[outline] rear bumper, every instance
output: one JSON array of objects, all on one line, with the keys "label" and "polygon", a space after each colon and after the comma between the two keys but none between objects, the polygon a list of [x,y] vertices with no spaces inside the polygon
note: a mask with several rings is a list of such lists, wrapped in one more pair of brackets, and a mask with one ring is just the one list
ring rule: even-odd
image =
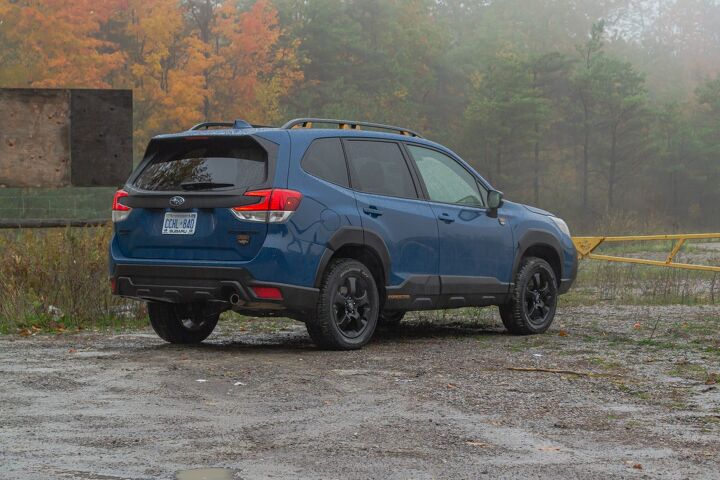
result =
[{"label": "rear bumper", "polygon": [[[278,283],[256,281],[247,270],[240,268],[196,266],[143,265],[115,263],[110,278],[115,281],[113,294],[124,297],[145,300],[179,303],[216,301],[229,303],[229,299],[232,294],[238,294],[241,300],[241,308],[274,310],[275,309],[306,310],[316,307],[318,296],[318,289]],[[282,293],[282,300],[259,299],[252,290],[253,286],[277,287]]]}]

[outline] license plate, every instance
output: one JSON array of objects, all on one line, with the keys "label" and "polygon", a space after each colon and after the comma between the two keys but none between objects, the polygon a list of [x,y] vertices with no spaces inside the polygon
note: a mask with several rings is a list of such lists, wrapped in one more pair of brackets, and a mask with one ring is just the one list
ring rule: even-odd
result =
[{"label": "license plate", "polygon": [[197,213],[188,213],[166,212],[164,218],[162,233],[164,235],[190,235],[194,234],[197,220]]}]

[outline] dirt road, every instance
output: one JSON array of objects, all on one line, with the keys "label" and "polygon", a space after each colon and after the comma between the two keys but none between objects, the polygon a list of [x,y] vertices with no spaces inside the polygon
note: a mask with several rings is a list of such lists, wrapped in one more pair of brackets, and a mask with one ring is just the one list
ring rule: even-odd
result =
[{"label": "dirt road", "polygon": [[[715,478],[720,470],[720,385],[715,385],[720,368],[719,308],[715,307],[563,307],[550,334],[533,337],[508,337],[489,314],[437,317],[417,316],[397,331],[384,333],[361,352],[326,352],[313,349],[300,323],[225,323],[200,347],[178,347],[162,343],[150,332],[0,338],[0,479],[118,479],[173,478],[185,469],[216,467],[217,478]],[[569,370],[578,374],[511,370],[516,367]]]}]

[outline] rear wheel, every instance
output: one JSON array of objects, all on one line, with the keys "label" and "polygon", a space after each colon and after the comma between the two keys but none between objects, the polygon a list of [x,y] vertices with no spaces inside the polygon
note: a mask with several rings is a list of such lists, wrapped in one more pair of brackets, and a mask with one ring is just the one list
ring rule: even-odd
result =
[{"label": "rear wheel", "polygon": [[379,297],[375,281],[370,271],[364,264],[352,259],[340,259],[332,261],[325,274],[321,285],[319,299],[315,316],[307,321],[307,330],[314,342],[320,347],[338,350],[348,350],[360,348],[370,340],[376,328],[379,311]]},{"label": "rear wheel", "polygon": [[176,304],[156,302],[148,302],[148,311],[151,325],[155,332],[164,340],[171,343],[184,344],[190,344],[199,343],[206,339],[213,331],[219,319],[219,311],[209,309],[205,304]]},{"label": "rear wheel", "polygon": [[529,257],[523,261],[515,278],[515,282],[509,302],[499,308],[501,318],[506,328],[510,333],[523,335],[543,333],[549,328],[553,321],[556,310],[558,294],[556,277],[553,269],[544,259]]}]

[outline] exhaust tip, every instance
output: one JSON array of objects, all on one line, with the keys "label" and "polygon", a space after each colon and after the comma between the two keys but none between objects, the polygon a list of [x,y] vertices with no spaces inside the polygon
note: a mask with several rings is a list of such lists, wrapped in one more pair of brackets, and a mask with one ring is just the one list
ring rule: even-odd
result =
[{"label": "exhaust tip", "polygon": [[233,304],[234,306],[239,304],[241,300],[239,295],[236,293],[234,293],[230,295],[229,300],[232,306]]}]

